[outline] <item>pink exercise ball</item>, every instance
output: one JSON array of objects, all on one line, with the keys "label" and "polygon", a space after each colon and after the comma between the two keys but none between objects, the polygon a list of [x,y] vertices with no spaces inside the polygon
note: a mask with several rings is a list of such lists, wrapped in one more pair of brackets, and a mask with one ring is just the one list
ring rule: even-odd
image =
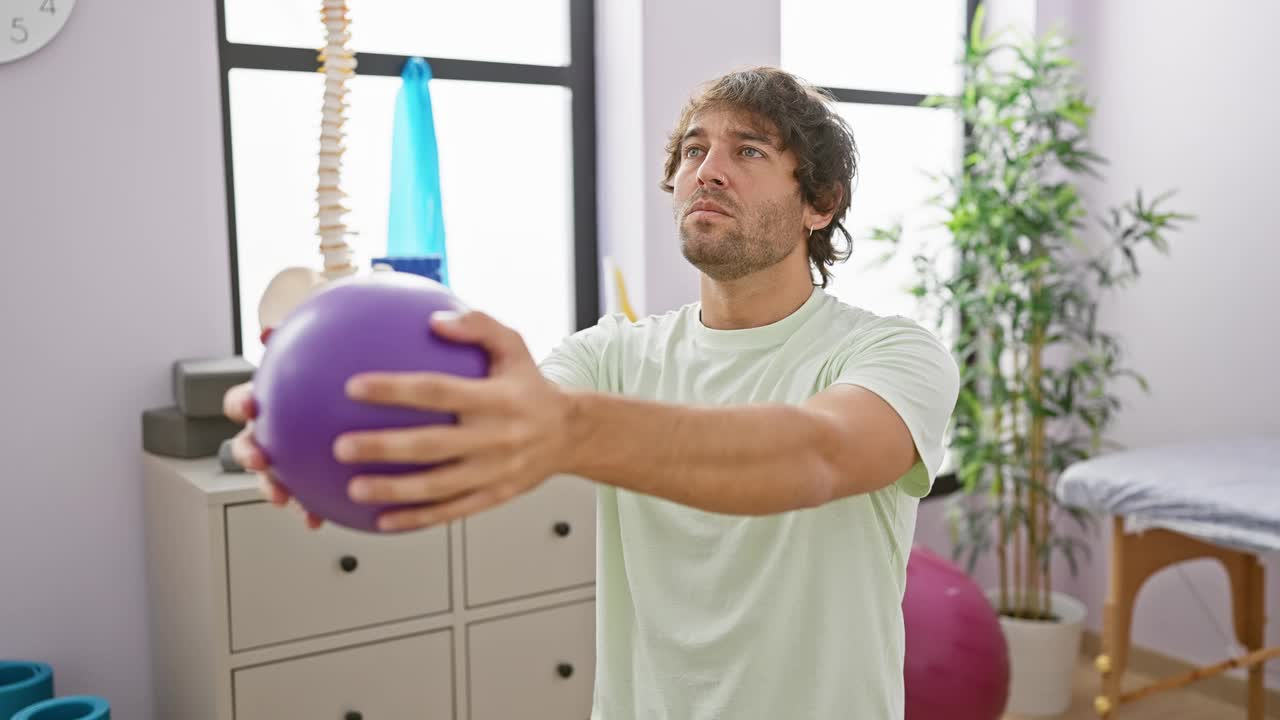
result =
[{"label": "pink exercise ball", "polygon": [[995,609],[980,588],[959,568],[923,547],[914,547],[909,557],[903,607],[905,627],[905,720],[998,720],[1003,716],[1009,693],[1010,673],[1008,649]]}]

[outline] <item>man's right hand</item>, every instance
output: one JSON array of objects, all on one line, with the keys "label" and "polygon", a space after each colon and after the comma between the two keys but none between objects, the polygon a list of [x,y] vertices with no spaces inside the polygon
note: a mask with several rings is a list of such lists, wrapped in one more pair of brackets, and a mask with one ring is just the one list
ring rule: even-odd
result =
[{"label": "man's right hand", "polygon": [[[253,420],[258,412],[252,396],[252,382],[233,386],[224,396],[224,413],[230,420],[246,426],[232,440],[232,455],[236,462],[245,469],[256,473],[263,493],[272,504],[282,507],[290,503],[291,497],[287,490],[277,481],[271,471],[266,455],[253,439]],[[318,529],[324,520],[304,509],[307,526],[312,529]]]}]

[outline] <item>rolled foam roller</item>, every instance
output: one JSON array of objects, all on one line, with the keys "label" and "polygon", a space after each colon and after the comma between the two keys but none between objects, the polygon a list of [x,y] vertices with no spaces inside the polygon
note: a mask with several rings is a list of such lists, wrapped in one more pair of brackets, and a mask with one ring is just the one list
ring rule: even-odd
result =
[{"label": "rolled foam roller", "polygon": [[103,698],[90,695],[80,695],[78,696],[67,696],[49,699],[27,707],[13,716],[12,720],[110,720],[110,704]]},{"label": "rolled foam roller", "polygon": [[53,697],[53,671],[51,666],[40,662],[21,660],[0,660],[0,720],[11,720],[19,710]]}]

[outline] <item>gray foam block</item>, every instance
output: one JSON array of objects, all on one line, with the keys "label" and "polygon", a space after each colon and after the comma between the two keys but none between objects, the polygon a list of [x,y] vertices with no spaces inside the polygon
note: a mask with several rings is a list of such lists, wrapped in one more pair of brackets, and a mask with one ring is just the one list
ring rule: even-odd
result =
[{"label": "gray foam block", "polygon": [[237,434],[242,427],[224,417],[202,418],[188,417],[176,406],[144,410],[142,418],[143,430],[143,446],[146,451],[159,455],[189,459],[217,455],[223,442]]},{"label": "gray foam block", "polygon": [[222,441],[218,453],[220,465],[224,471],[234,473],[245,472],[245,469],[237,462],[233,456],[231,448],[232,439]]},{"label": "gray foam block", "polygon": [[231,387],[252,380],[255,367],[241,356],[221,358],[198,358],[177,360],[173,365],[173,394],[176,405],[185,416],[193,418],[210,418],[223,416],[223,396]]}]

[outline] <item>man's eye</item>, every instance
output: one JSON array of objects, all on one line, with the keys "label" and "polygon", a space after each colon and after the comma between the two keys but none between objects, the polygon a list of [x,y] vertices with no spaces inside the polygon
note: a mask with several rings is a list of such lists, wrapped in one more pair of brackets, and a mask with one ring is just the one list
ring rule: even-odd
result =
[{"label": "man's eye", "polygon": [[763,153],[757,149],[748,147],[749,148],[744,148],[743,153],[748,155],[750,157],[764,157]]},{"label": "man's eye", "polygon": [[701,148],[695,147],[689,147],[684,150],[684,155],[686,158],[695,157],[695,153],[701,152]]}]

